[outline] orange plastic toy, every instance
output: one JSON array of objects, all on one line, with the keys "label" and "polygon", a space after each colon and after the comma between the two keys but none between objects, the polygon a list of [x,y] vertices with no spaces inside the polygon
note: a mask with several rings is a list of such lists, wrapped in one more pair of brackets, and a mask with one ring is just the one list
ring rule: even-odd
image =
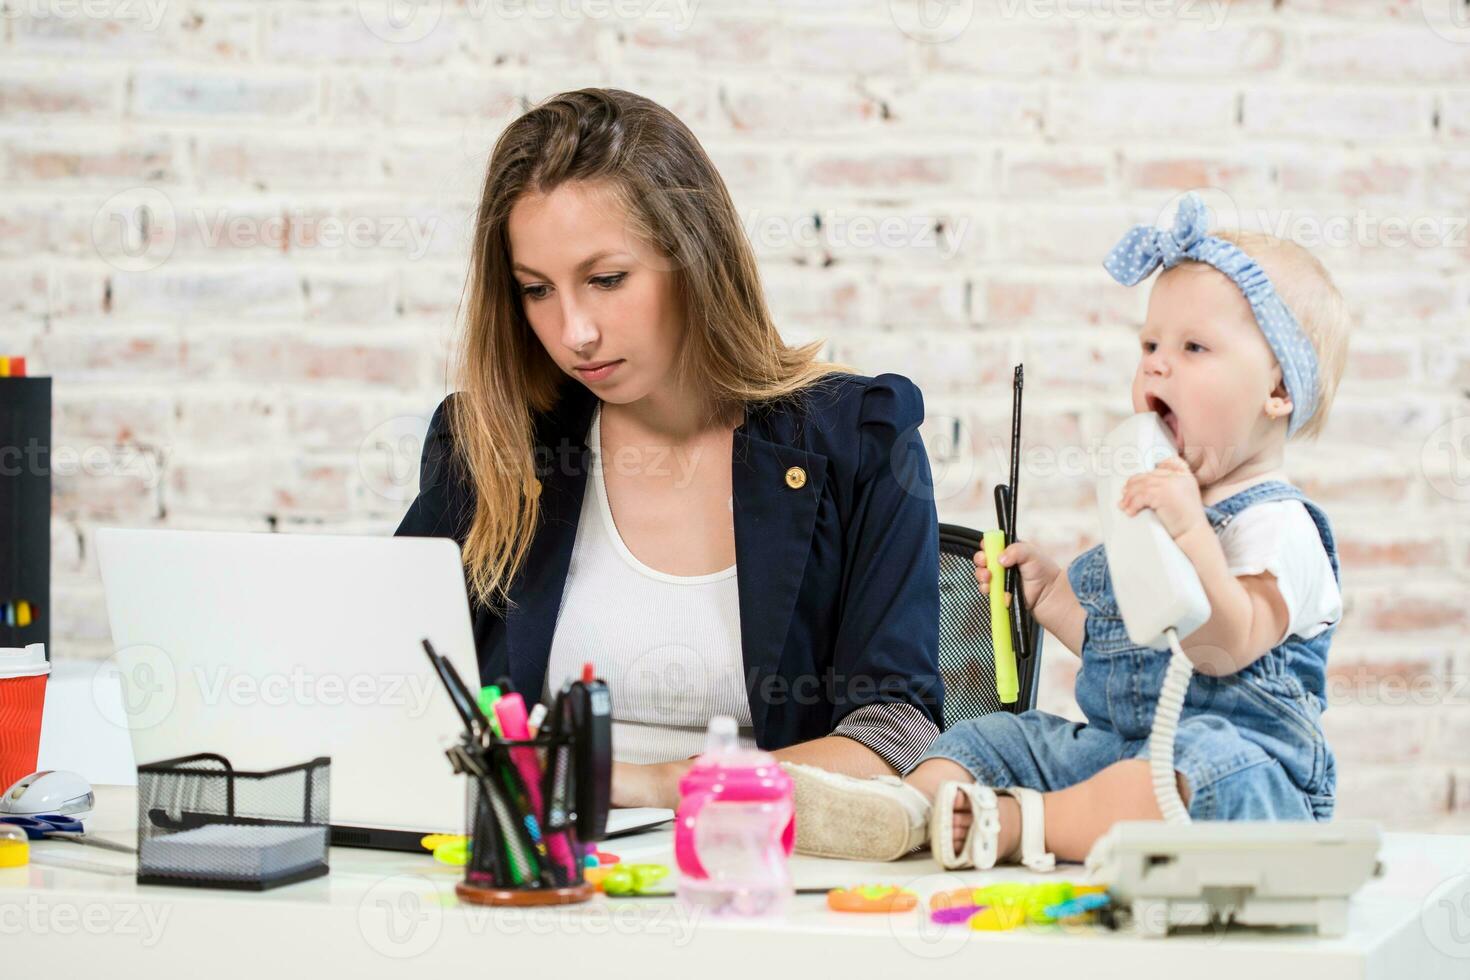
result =
[{"label": "orange plastic toy", "polygon": [[863,885],[848,889],[834,889],[828,892],[827,903],[831,910],[839,912],[870,913],[893,913],[909,911],[917,907],[918,897],[914,892],[891,885]]}]

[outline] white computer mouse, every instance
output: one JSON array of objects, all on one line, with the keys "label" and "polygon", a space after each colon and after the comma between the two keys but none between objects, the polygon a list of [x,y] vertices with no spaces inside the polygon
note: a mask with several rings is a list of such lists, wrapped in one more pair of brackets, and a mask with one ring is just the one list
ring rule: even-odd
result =
[{"label": "white computer mouse", "polygon": [[93,810],[95,798],[90,784],[78,774],[68,771],[44,770],[25,776],[8,788],[0,799],[0,812],[16,815],[55,814],[74,814]]}]

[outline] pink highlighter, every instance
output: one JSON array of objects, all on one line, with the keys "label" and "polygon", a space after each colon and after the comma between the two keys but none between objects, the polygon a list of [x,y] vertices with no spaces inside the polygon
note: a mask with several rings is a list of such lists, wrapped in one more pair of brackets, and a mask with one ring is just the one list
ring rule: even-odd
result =
[{"label": "pink highlighter", "polygon": [[[525,784],[529,803],[539,825],[544,823],[540,783],[541,771],[535,749],[528,747],[515,747],[508,751]],[[502,738],[512,740],[527,740],[531,738],[523,699],[517,692],[503,695],[494,705],[494,711],[500,726]],[[546,843],[549,853],[564,869],[570,881],[575,879],[577,865],[563,833],[547,836]]]}]

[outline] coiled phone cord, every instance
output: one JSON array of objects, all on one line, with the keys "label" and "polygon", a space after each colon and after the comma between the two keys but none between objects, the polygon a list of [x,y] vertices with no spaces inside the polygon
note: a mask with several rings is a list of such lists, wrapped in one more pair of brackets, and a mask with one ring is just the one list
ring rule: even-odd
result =
[{"label": "coiled phone cord", "polygon": [[1172,823],[1190,823],[1190,818],[1179,793],[1173,764],[1176,733],[1194,666],[1182,650],[1176,630],[1170,627],[1165,632],[1172,653],[1159,694],[1149,741],[1150,772],[1155,798],[1165,821]]}]

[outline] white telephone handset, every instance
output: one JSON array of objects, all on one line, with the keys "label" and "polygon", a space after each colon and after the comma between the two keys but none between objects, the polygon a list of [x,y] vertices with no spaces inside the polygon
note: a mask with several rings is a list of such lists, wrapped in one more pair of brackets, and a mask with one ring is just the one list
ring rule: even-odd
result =
[{"label": "white telephone handset", "polygon": [[1151,509],[1129,516],[1118,508],[1125,485],[1130,477],[1153,470],[1163,460],[1177,455],[1167,431],[1156,413],[1135,414],[1115,428],[1106,438],[1097,490],[1106,556],[1112,585],[1131,642],[1160,650],[1169,647],[1166,631],[1172,628],[1182,639],[1207,622],[1212,611],[1197,572]]},{"label": "white telephone handset", "polygon": [[1128,418],[1108,435],[1097,489],[1106,558],[1113,591],[1130,640],[1140,646],[1175,651],[1159,695],[1150,742],[1150,765],[1155,796],[1166,821],[1188,823],[1189,817],[1178,794],[1173,765],[1174,738],[1193,667],[1177,642],[1209,621],[1211,608],[1196,570],[1151,509],[1129,516],[1118,507],[1128,478],[1154,469],[1163,459],[1177,455],[1168,433],[1156,413],[1141,413]]}]

